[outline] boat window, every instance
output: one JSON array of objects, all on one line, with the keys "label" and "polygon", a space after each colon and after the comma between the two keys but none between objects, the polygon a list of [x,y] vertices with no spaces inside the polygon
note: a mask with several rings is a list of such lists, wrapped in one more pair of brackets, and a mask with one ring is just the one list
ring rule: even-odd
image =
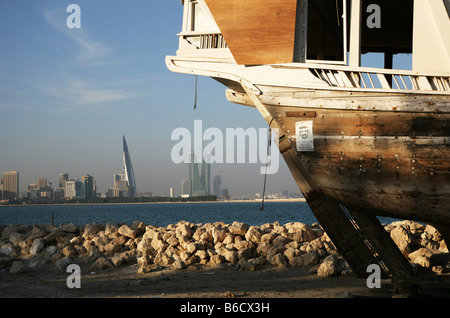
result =
[{"label": "boat window", "polygon": [[197,1],[191,1],[191,31],[204,31],[208,30],[209,26],[208,20],[204,11]]},{"label": "boat window", "polygon": [[362,0],[361,38],[361,66],[368,67],[377,67],[389,69],[412,69],[412,50],[413,28],[413,0]]},{"label": "boat window", "polygon": [[341,0],[334,1],[326,0],[308,0],[307,27],[307,33],[306,58],[309,60],[322,61],[335,61],[346,62],[347,58],[347,29],[346,24],[347,12],[347,1]]}]

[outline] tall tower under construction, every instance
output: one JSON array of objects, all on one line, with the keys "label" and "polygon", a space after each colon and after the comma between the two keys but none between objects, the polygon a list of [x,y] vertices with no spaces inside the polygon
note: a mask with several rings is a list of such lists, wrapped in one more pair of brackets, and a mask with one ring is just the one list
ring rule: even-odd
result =
[{"label": "tall tower under construction", "polygon": [[189,174],[189,178],[191,181],[191,196],[202,196],[210,194],[210,166],[209,159],[202,158],[202,164],[201,175],[200,177],[198,166],[196,162],[194,153],[190,153]]}]

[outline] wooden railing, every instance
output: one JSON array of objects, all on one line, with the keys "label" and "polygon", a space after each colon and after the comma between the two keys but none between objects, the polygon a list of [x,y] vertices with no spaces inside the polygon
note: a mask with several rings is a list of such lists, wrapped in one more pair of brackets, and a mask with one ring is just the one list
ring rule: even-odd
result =
[{"label": "wooden railing", "polygon": [[214,34],[201,34],[200,37],[200,49],[212,49],[223,48],[227,48],[227,44],[224,39],[222,34],[218,33]]},{"label": "wooden railing", "polygon": [[408,71],[368,69],[361,68],[361,70],[349,70],[344,67],[331,68],[323,66],[315,66],[308,68],[314,75],[326,82],[331,86],[338,87],[342,87],[370,89],[384,89],[407,90],[421,90],[450,92],[450,76],[420,75]]},{"label": "wooden railing", "polygon": [[199,49],[223,49],[228,47],[226,41],[221,33],[212,33],[190,32],[186,32],[178,35],[181,36],[193,45],[194,45]]}]

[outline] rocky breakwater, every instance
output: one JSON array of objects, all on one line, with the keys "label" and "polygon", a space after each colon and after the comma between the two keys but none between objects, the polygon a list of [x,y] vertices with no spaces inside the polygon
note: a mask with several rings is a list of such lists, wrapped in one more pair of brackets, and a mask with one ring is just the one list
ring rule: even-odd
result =
[{"label": "rocky breakwater", "polygon": [[[136,266],[138,273],[146,273],[158,267],[168,267],[182,270],[190,266],[223,266],[238,270],[254,271],[263,266],[273,266],[282,268],[299,267],[309,269],[310,273],[325,277],[348,274],[352,272],[329,238],[319,225],[315,224],[310,226],[299,222],[293,222],[282,225],[276,222],[259,226],[252,226],[238,222],[227,224],[220,222],[203,224],[198,224],[183,221],[164,227],[158,227],[139,222],[130,225],[113,223],[102,224],[94,223],[81,226],[73,224],[34,226],[11,225],[7,226],[0,226],[0,268],[11,273],[21,273],[29,267],[35,267],[50,263],[63,272],[69,264],[89,264],[92,271],[114,268],[129,265]],[[431,269],[440,274],[450,271],[448,250],[440,234],[432,227],[408,221],[387,224],[386,229],[406,257],[420,269]]]}]

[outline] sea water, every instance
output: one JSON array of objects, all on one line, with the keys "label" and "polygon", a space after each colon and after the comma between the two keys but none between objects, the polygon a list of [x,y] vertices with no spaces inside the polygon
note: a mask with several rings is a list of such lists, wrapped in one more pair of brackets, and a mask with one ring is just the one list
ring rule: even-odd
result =
[{"label": "sea water", "polygon": [[175,224],[180,221],[185,221],[202,224],[221,221],[230,225],[233,221],[244,222],[250,225],[259,225],[267,223],[273,223],[277,221],[281,224],[298,221],[309,225],[317,221],[306,202],[265,202],[262,210],[262,202],[209,202],[207,203],[161,203],[139,204],[83,204],[63,205],[5,206],[0,208],[0,224],[44,225],[52,222],[56,225],[72,223],[80,225],[96,222],[103,224],[111,222],[130,224],[136,221],[141,221],[150,225],[165,227],[170,224]]},{"label": "sea water", "polygon": [[[202,224],[220,221],[229,224],[235,221],[247,223],[249,225],[259,225],[277,222],[281,225],[291,222],[300,222],[310,225],[317,221],[306,202],[265,202],[262,210],[262,202],[219,202],[197,203],[154,203],[132,204],[87,204],[53,205],[15,206],[0,206],[0,225],[20,224],[25,225],[43,225],[52,223],[56,225],[73,223],[81,226],[93,222],[104,224],[111,222],[130,224],[136,221],[141,221],[149,225],[165,227],[170,224],[175,224],[180,221],[185,221]],[[394,219],[379,217],[381,222],[387,224],[396,220]]]}]

